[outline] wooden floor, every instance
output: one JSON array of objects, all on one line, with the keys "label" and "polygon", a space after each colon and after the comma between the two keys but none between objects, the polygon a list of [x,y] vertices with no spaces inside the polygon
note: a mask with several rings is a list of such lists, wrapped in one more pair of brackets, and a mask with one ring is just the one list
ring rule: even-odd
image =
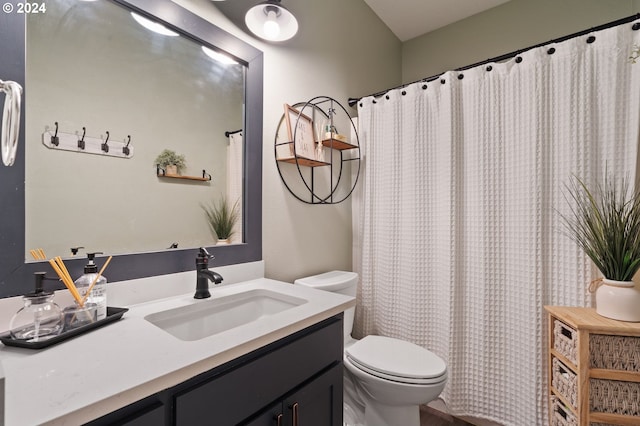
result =
[{"label": "wooden floor", "polygon": [[471,424],[466,422],[462,420],[441,412],[430,407],[425,406],[421,406],[420,413],[421,426],[470,426]]}]

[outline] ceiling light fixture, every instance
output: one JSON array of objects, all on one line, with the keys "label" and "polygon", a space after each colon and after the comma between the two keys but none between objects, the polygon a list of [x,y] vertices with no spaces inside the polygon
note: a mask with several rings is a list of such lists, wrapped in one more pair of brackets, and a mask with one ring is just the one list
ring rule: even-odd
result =
[{"label": "ceiling light fixture", "polygon": [[294,15],[281,4],[280,0],[268,0],[258,4],[250,9],[245,16],[245,21],[247,26],[253,33],[259,37],[269,41],[284,41],[293,37],[298,32],[298,23]]},{"label": "ceiling light fixture", "polygon": [[132,17],[141,25],[146,28],[156,33],[168,36],[178,36],[179,34],[173,31],[168,29],[162,25],[156,22],[152,21],[137,14],[133,12],[131,12]]}]

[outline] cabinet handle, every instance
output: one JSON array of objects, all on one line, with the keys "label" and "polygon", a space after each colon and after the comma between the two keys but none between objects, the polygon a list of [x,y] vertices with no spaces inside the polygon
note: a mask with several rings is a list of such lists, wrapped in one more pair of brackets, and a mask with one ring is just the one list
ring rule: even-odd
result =
[{"label": "cabinet handle", "polygon": [[298,412],[298,404],[297,402],[292,405],[293,419],[293,426],[297,426],[299,425]]},{"label": "cabinet handle", "polygon": [[275,417],[276,422],[277,426],[282,426],[282,422],[283,414],[281,413],[276,416]]}]

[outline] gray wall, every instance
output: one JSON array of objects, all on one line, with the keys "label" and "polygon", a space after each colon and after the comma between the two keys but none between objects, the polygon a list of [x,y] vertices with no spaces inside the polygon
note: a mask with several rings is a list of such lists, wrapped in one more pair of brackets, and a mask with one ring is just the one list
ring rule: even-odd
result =
[{"label": "gray wall", "polygon": [[523,48],[544,42],[640,12],[640,1],[636,0],[513,0],[499,6],[406,42],[402,45],[402,80],[404,84],[443,72],[491,58]]},{"label": "gray wall", "polygon": [[266,263],[266,277],[288,281],[303,276],[333,269],[351,269],[352,240],[350,199],[338,205],[307,205],[294,198],[283,185],[277,170],[274,157],[274,140],[284,103],[292,104],[323,95],[333,97],[346,106],[348,98],[399,84],[401,79],[401,43],[363,1],[327,0],[320,1],[288,0],[284,4],[297,16],[301,29],[294,39],[278,44],[269,44],[252,37],[237,27],[211,4],[211,0],[174,0],[178,3],[263,51],[264,56],[263,209],[263,257]]},{"label": "gray wall", "polygon": [[206,0],[175,0],[180,4],[265,52],[263,212],[263,252],[267,277],[289,281],[301,276],[331,269],[351,269],[352,236],[350,200],[338,205],[306,205],[292,197],[282,183],[274,162],[273,142],[284,103],[303,102],[315,96],[328,95],[346,104],[348,97],[364,95],[532,45],[629,15],[640,10],[640,0],[516,0],[402,44],[378,18],[363,1],[326,0],[319,2],[288,0],[285,5],[296,14],[300,23],[300,32],[293,40],[279,44],[269,44],[252,37],[236,26]]}]

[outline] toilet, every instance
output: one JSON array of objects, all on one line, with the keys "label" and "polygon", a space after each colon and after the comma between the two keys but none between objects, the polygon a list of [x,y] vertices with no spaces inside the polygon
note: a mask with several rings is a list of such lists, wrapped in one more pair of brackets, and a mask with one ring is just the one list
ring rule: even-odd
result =
[{"label": "toilet", "polygon": [[[355,308],[351,308],[344,313],[344,424],[350,426],[389,426],[393,425],[420,426],[419,406],[437,398],[444,388],[447,380],[447,370],[445,362],[438,356],[424,348],[409,342],[389,337],[370,335],[358,340],[351,338]],[[326,273],[298,279],[295,284],[356,297],[358,277],[356,272],[332,271]]]}]

